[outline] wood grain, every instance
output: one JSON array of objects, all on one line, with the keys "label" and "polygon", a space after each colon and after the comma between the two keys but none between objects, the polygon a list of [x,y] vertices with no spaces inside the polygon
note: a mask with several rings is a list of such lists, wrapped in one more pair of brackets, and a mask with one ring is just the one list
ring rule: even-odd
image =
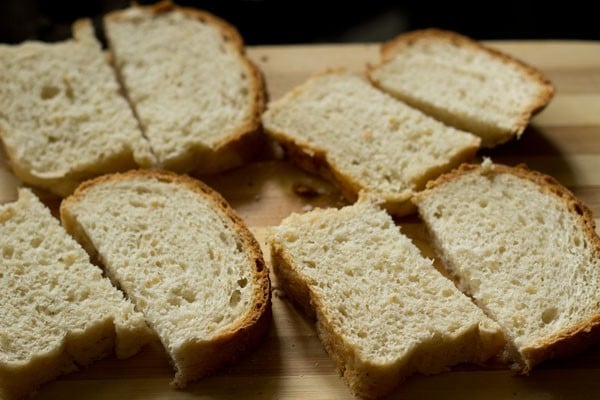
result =
[{"label": "wood grain", "polygon": [[[258,350],[236,365],[192,385],[188,390],[178,391],[168,387],[173,372],[160,345],[156,342],[131,359],[120,361],[109,359],[101,361],[80,372],[68,375],[44,386],[37,395],[39,399],[229,399],[353,399],[317,338],[313,326],[290,305],[274,279],[273,284],[273,324],[268,337]],[[600,42],[528,41],[524,42],[489,42],[491,46],[507,52],[535,66],[548,75],[557,87],[557,94],[550,106],[535,118],[521,140],[481,153],[497,161],[511,164],[526,163],[531,167],[554,176],[590,206],[596,217],[600,216]],[[498,399],[585,399],[600,398],[600,344],[585,353],[567,360],[552,361],[542,365],[528,376],[516,376],[504,367],[459,366],[446,373],[429,377],[416,376],[408,380],[392,397],[399,399],[454,399],[475,398]],[[270,228],[291,212],[302,212],[313,207],[339,206],[345,204],[338,192],[329,184],[273,157],[276,152],[267,149],[258,161],[226,174],[204,178],[206,182],[223,194],[252,229],[268,257],[265,241]],[[362,71],[366,64],[378,61],[378,47],[374,45],[270,46],[249,48],[249,55],[264,72],[272,99],[277,98],[311,74],[332,67],[344,67],[351,71]],[[402,228],[429,258],[433,256],[424,229],[415,217],[398,220]],[[13,199],[17,182],[4,161],[0,160],[0,203]],[[48,197],[49,202],[54,208],[58,203]],[[307,196],[305,188],[314,189]]]}]

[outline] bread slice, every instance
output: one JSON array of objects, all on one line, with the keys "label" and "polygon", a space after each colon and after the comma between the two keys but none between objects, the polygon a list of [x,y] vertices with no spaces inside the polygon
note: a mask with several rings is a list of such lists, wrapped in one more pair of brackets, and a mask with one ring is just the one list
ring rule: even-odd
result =
[{"label": "bread slice", "polygon": [[270,318],[270,286],[268,273],[258,244],[241,220],[218,194],[200,182],[188,177],[155,170],[139,170],[97,178],[83,184],[61,204],[61,218],[65,227],[92,254],[104,265],[106,273],[118,284],[141,311],[160,338],[176,370],[173,386],[180,387],[234,360],[255,346],[267,330]]},{"label": "bread slice", "polygon": [[109,14],[104,18],[105,29],[114,63],[133,106],[161,167],[179,172],[212,173],[237,166],[253,157],[261,147],[260,116],[264,108],[265,90],[262,78],[258,70],[245,55],[243,42],[236,29],[224,21],[208,13],[189,8],[176,7],[172,3],[163,1],[153,6],[136,6]]},{"label": "bread slice", "polygon": [[74,25],[74,39],[56,43],[27,42],[19,45],[0,45],[0,136],[14,172],[23,182],[48,189],[62,196],[69,194],[83,180],[103,173],[153,165],[154,157],[125,98],[120,95],[117,79],[106,60],[94,35],[93,28],[89,19]]},{"label": "bread slice", "polygon": [[484,362],[502,348],[504,340],[499,327],[454,286],[452,282],[437,271],[430,260],[424,258],[410,240],[400,232],[389,215],[369,200],[364,199],[352,205],[339,209],[319,209],[302,215],[292,214],[275,228],[271,240],[272,265],[278,281],[288,296],[312,316],[316,316],[317,333],[341,374],[354,393],[362,397],[375,398],[388,394],[409,375],[415,372],[430,374],[445,370],[451,365],[463,362]]},{"label": "bread slice", "polygon": [[543,360],[572,354],[600,338],[600,240],[595,232],[594,221],[590,210],[551,177],[526,169],[494,164],[487,160],[481,166],[465,165],[429,184],[427,189],[415,198],[419,211],[429,230],[440,257],[451,272],[457,276],[463,289],[502,327],[510,344],[509,355],[525,373]]},{"label": "bread slice", "polygon": [[27,189],[20,189],[17,201],[0,206],[0,398],[4,400],[28,397],[40,384],[113,353],[122,358],[132,356],[152,337],[143,317],[103,275],[101,270],[90,263],[88,255],[64,230],[46,207]]},{"label": "bread slice", "polygon": [[263,116],[264,129],[284,146],[292,160],[307,170],[319,173],[333,180],[350,201],[355,201],[361,191],[373,194],[385,201],[385,208],[392,213],[400,215],[415,211],[410,199],[415,191],[422,189],[428,180],[470,158],[478,150],[480,139],[470,134],[448,127],[439,122],[377,90],[359,77],[339,71],[332,71],[313,77],[278,100],[269,104],[268,110]]},{"label": "bread slice", "polygon": [[554,89],[550,81],[535,69],[508,55],[482,45],[478,42],[453,32],[434,29],[425,29],[402,34],[381,47],[382,64],[368,69],[368,76],[375,85],[413,106],[445,123],[476,134],[482,138],[482,147],[492,147],[507,141],[522,134],[532,115],[544,108],[553,97]]}]

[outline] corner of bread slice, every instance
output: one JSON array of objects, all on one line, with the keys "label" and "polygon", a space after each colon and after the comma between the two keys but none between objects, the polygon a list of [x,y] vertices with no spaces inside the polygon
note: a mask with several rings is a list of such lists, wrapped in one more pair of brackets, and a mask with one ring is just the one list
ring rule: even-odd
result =
[{"label": "corner of bread slice", "polygon": [[[162,170],[133,170],[125,173],[108,175],[85,182],[61,206],[61,217],[68,231],[101,261],[107,274],[121,288],[144,315],[164,346],[176,371],[172,385],[179,388],[243,357],[256,347],[264,337],[271,319],[271,310],[269,273],[258,244],[241,219],[220,195],[196,179]],[[120,246],[109,245],[107,241],[119,240]]]},{"label": "corner of bread slice", "polygon": [[21,188],[17,201],[0,206],[0,242],[3,278],[0,284],[0,304],[2,315],[0,341],[9,343],[0,350],[0,390],[6,398],[22,398],[40,385],[60,375],[76,370],[110,354],[115,354],[119,358],[130,357],[139,351],[152,337],[143,317],[102,274],[99,268],[91,264],[86,253],[64,230],[50,212],[29,189]]}]

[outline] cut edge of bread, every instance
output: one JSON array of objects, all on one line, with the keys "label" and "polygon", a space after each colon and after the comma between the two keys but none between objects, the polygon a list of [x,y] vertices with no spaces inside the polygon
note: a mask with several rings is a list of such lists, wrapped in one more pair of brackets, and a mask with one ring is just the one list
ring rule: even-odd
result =
[{"label": "cut edge of bread", "polygon": [[[471,173],[492,174],[511,174],[523,179],[531,181],[546,193],[559,199],[568,211],[577,217],[581,229],[593,245],[592,254],[600,259],[600,238],[595,230],[596,224],[591,210],[553,177],[530,169],[526,165],[522,164],[512,167],[501,164],[494,164],[487,158],[481,165],[465,163],[459,167],[429,182],[424,190],[413,197],[413,201],[417,206],[421,199],[427,196],[429,191]],[[553,335],[521,349],[508,341],[505,349],[504,360],[513,363],[512,368],[524,374],[528,374],[533,367],[544,361],[555,358],[561,358],[581,351],[600,341],[600,314],[594,314],[577,325],[558,331]],[[430,235],[437,255],[440,259],[448,272],[452,274],[455,269],[451,263],[439,252],[440,244],[436,242],[434,235]],[[490,315],[485,307],[480,306],[486,314]]]},{"label": "cut edge of bread", "polygon": [[[466,47],[486,53],[501,63],[513,65],[538,84],[542,90],[536,100],[523,110],[518,121],[511,131],[499,130],[493,134],[497,136],[495,140],[483,140],[482,147],[493,147],[505,143],[515,137],[520,138],[532,117],[543,110],[551,101],[555,93],[555,88],[549,79],[537,69],[518,59],[508,54],[453,31],[436,28],[427,28],[401,34],[381,45],[380,49],[381,61],[377,64],[367,66],[365,73],[371,83],[380,89],[386,91],[371,77],[371,73],[390,61],[405,48],[420,40],[436,39],[446,41],[460,47]],[[426,102],[410,97],[402,96],[397,92],[393,95],[431,115],[445,116],[444,120],[453,121],[455,117],[443,109],[434,106]],[[471,130],[463,127],[462,129]]]},{"label": "cut edge of bread", "polygon": [[[257,347],[269,329],[272,316],[269,270],[264,260],[259,244],[240,218],[222,196],[200,181],[184,175],[179,175],[173,172],[157,169],[141,169],[101,176],[87,181],[77,188],[74,193],[61,203],[60,214],[62,223],[66,230],[103,266],[105,261],[94,247],[92,242],[74,216],[70,213],[69,208],[83,197],[88,189],[98,185],[138,178],[145,179],[149,178],[172,184],[181,185],[214,205],[220,213],[231,219],[236,232],[247,246],[247,252],[252,259],[255,269],[252,273],[256,284],[253,296],[253,305],[245,316],[237,321],[236,325],[230,327],[211,340],[195,340],[187,342],[178,352],[169,354],[171,363],[176,371],[171,385],[176,388],[184,388],[192,381],[196,380],[238,360]],[[103,268],[113,283],[118,286],[118,282]]]},{"label": "cut edge of bread", "polygon": [[[162,0],[156,4],[145,6],[134,4],[129,8],[112,12],[104,16],[104,21],[116,21],[126,18],[125,13],[133,8],[139,11],[153,16],[174,11],[180,12],[191,19],[210,24],[217,27],[225,39],[234,45],[238,59],[246,68],[249,74],[253,95],[252,111],[250,117],[213,148],[201,145],[191,146],[176,159],[172,159],[165,163],[159,160],[159,168],[197,175],[204,175],[213,174],[235,168],[252,160],[258,155],[265,142],[261,120],[261,116],[265,109],[268,98],[268,91],[263,73],[253,61],[247,56],[243,39],[235,27],[223,19],[209,12],[190,7],[185,7],[174,4],[171,0]],[[113,61],[111,65],[117,76],[121,87],[136,117],[145,136],[145,129],[139,117],[136,104],[132,101],[127,89],[120,71],[115,64],[116,57],[110,39],[110,35],[106,35],[109,46],[108,50]]]}]

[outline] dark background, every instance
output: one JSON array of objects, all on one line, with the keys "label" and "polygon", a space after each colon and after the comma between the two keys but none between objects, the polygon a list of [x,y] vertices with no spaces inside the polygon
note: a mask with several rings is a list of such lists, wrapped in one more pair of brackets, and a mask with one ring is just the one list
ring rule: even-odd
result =
[{"label": "dark background", "polygon": [[[405,1],[376,0],[364,1],[298,1],[272,0],[202,1],[178,0],[178,4],[197,7],[211,12],[227,20],[236,26],[248,45],[267,44],[373,42],[387,40],[404,31],[428,27],[436,27],[454,30],[480,40],[491,39],[589,39],[600,40],[600,22],[593,1],[547,1],[543,2],[511,1]],[[73,21],[82,17],[100,18],[104,13],[128,6],[130,0],[0,0],[0,42],[16,43],[29,39],[49,41],[61,40],[70,36],[70,26]],[[143,5],[156,1],[137,1]]]}]

